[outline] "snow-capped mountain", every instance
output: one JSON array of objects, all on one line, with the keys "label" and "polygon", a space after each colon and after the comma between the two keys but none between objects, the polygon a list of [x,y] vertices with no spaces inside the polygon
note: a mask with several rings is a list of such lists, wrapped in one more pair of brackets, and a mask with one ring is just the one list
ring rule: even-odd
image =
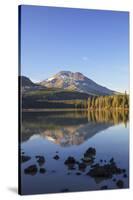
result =
[{"label": "snow-capped mountain", "polygon": [[72,73],[74,72],[66,71],[61,71],[55,75],[39,83],[39,84],[48,88],[60,88],[75,91],[86,93],[92,95],[110,95],[115,93],[115,92],[109,89],[98,84],[92,80],[83,75],[82,73],[78,72]]}]

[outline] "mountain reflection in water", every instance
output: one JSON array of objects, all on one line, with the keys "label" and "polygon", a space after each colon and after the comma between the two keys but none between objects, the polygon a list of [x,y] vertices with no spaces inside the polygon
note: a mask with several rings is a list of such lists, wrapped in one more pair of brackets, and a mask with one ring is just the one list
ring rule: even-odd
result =
[{"label": "mountain reflection in water", "polygon": [[71,112],[67,111],[66,112],[60,111],[52,112],[54,111],[46,112],[22,112],[21,147],[21,188],[22,194],[28,194],[47,193],[81,191],[105,189],[128,188],[129,184],[129,142],[128,137],[129,125],[128,121],[129,117],[128,111],[120,111],[96,111],[86,112],[81,111],[79,112],[75,111]]},{"label": "mountain reflection in water", "polygon": [[129,119],[129,112],[127,111],[118,111],[114,110],[116,111],[96,111],[86,112],[88,111],[62,112],[23,112],[22,119],[22,142],[27,140],[38,135],[45,139],[49,140],[55,143],[65,147],[65,146],[76,145],[83,143],[86,140],[92,137],[98,133],[110,127],[118,124],[123,123],[126,128],[127,124],[127,123]]}]

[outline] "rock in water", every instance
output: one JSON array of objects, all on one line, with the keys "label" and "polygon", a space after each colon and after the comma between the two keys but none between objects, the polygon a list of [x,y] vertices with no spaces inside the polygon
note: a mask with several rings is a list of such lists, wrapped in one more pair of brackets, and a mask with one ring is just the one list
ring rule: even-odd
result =
[{"label": "rock in water", "polygon": [[75,158],[70,156],[70,157],[67,158],[64,163],[66,165],[72,164],[76,164],[76,162]]},{"label": "rock in water", "polygon": [[40,166],[41,166],[45,163],[45,159],[44,156],[37,155],[36,158],[39,165]]},{"label": "rock in water", "polygon": [[124,186],[124,184],[122,180],[118,180],[116,183],[117,187],[119,188],[123,188]]},{"label": "rock in water", "polygon": [[106,186],[102,186],[101,189],[102,190],[108,189],[108,186],[104,185]]},{"label": "rock in water", "polygon": [[29,156],[22,155],[21,158],[21,162],[23,163],[28,161],[32,158]]},{"label": "rock in water", "polygon": [[24,173],[29,175],[33,175],[32,176],[36,174],[37,172],[37,166],[36,165],[32,165],[30,166],[25,169],[24,168]]},{"label": "rock in water", "polygon": [[91,147],[84,153],[84,157],[90,157],[91,158],[95,156],[96,154],[96,149]]},{"label": "rock in water", "polygon": [[53,158],[56,160],[58,160],[60,157],[57,155],[56,154]]},{"label": "rock in water", "polygon": [[47,171],[43,168],[42,169],[41,167],[39,172],[42,174],[43,174]]},{"label": "rock in water", "polygon": [[69,157],[65,160],[64,164],[67,165],[69,170],[74,170],[75,168],[76,161],[74,157]]}]

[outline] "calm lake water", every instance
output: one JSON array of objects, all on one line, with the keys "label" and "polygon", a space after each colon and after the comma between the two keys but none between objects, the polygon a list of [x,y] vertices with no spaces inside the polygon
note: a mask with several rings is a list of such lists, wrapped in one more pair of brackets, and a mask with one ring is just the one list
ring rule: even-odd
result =
[{"label": "calm lake water", "polygon": [[62,192],[83,191],[105,189],[128,188],[129,184],[129,131],[128,112],[82,112],[61,112],[23,112],[22,116],[21,145],[21,182],[22,194],[53,193]]}]

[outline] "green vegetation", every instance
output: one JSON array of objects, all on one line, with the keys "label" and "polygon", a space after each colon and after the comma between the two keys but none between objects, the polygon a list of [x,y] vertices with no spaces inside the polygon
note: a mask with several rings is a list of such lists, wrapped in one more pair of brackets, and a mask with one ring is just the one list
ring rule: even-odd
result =
[{"label": "green vegetation", "polygon": [[44,88],[46,89],[41,89],[31,90],[23,91],[22,96],[22,97],[27,98],[46,100],[70,100],[81,99],[85,99],[87,100],[90,95],[85,93],[80,93],[80,92],[67,89],[55,88]]},{"label": "green vegetation", "polygon": [[34,90],[30,90],[32,91],[25,92],[25,96],[37,96],[48,95],[46,94],[51,95],[56,94],[56,93],[64,91],[63,92],[67,91],[65,92],[73,92],[71,91],[63,90],[59,88],[45,88],[47,89]]},{"label": "green vegetation", "polygon": [[107,110],[114,109],[123,109],[128,110],[129,106],[129,95],[125,94],[118,94],[107,96],[90,96],[89,94],[78,92],[79,91],[64,90],[57,88],[44,88],[46,89],[32,90],[28,90],[23,93],[22,98],[22,105],[23,109],[61,109],[88,110],[100,110],[109,109]]}]

